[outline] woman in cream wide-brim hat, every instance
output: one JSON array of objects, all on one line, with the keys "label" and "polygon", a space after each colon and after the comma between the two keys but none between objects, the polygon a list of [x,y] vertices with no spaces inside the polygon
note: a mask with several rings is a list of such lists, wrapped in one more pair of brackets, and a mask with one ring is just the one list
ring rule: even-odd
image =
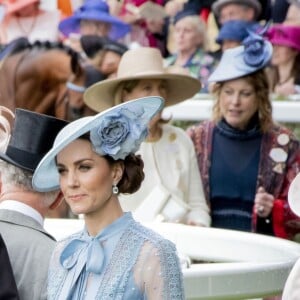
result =
[{"label": "woman in cream wide-brim hat", "polygon": [[[176,73],[168,71],[168,69],[163,67],[163,59],[160,52],[156,48],[140,47],[142,48],[133,49],[126,52],[123,55],[119,65],[116,78],[102,81],[93,85],[84,95],[84,101],[88,106],[96,111],[101,111],[120,103],[121,100],[118,94],[121,86],[125,82],[135,80],[153,79],[157,80],[161,79],[166,83],[167,93],[166,101],[165,105],[168,106],[176,104],[182,101],[193,97],[201,88],[201,84],[199,80],[183,73]],[[100,101],[99,97],[100,93],[102,96]]]},{"label": "woman in cream wide-brim hat", "polygon": [[[142,143],[137,153],[142,156],[144,163],[145,178],[139,191],[131,195],[120,197],[123,209],[133,211],[136,218],[141,221],[165,220],[171,222],[180,222],[192,225],[209,226],[210,222],[209,211],[204,196],[194,148],[190,139],[182,129],[169,124],[161,117],[161,110],[153,119],[148,127],[149,133],[146,142]],[[122,57],[118,69],[116,78],[102,81],[91,86],[84,94],[84,100],[86,104],[96,111],[102,111],[117,104],[146,96],[160,96],[164,98],[166,106],[173,105],[192,97],[200,90],[201,84],[199,80],[190,76],[179,70],[164,69],[163,64],[163,59],[158,49],[146,47],[128,50]]]}]

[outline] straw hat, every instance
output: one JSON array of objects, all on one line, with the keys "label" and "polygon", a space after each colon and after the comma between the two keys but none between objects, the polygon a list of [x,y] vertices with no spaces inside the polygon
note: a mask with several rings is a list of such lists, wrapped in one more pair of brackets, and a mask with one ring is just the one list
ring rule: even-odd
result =
[{"label": "straw hat", "polygon": [[115,106],[94,116],[91,116],[78,119],[70,123],[61,130],[57,135],[51,149],[40,162],[35,171],[33,177],[32,184],[35,190],[43,192],[55,190],[59,187],[59,175],[56,164],[56,157],[58,153],[72,142],[81,136],[89,132],[94,151],[101,156],[107,155],[116,160],[123,159],[130,153],[135,153],[146,137],[148,124],[155,114],[162,109],[164,100],[160,97],[144,97]]},{"label": "straw hat", "polygon": [[167,106],[173,105],[179,102],[193,97],[201,88],[201,84],[199,80],[188,75],[170,72],[163,67],[163,59],[159,50],[155,48],[145,47],[128,50],[122,57],[118,69],[116,78],[112,79],[108,79],[97,83],[88,88],[84,94],[84,102],[92,109],[99,112],[111,107],[115,105],[114,101],[116,90],[120,83],[131,80],[152,79],[161,79],[166,80],[168,91],[168,95],[165,104]]},{"label": "straw hat", "polygon": [[12,14],[18,11],[31,4],[35,3],[39,3],[41,1],[39,0],[5,0],[7,1],[3,1],[3,3],[6,7],[6,11],[5,9],[6,15]]}]

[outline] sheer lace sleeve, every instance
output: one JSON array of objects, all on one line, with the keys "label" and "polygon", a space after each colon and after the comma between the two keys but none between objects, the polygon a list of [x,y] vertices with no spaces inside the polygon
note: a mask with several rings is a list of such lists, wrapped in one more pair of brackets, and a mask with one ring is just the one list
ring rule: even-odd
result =
[{"label": "sheer lace sleeve", "polygon": [[184,292],[182,275],[178,257],[177,257],[175,245],[166,240],[162,240],[159,244],[154,247],[150,242],[145,242],[140,253],[139,258],[134,269],[134,278],[141,291],[143,291],[147,299],[152,300],[184,299]]}]

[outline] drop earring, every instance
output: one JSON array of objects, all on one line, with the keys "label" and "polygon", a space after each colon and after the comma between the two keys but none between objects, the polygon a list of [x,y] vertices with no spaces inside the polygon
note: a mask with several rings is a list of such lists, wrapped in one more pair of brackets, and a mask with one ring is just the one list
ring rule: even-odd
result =
[{"label": "drop earring", "polygon": [[113,184],[112,188],[112,192],[115,196],[116,195],[119,193],[119,190],[116,184]]}]

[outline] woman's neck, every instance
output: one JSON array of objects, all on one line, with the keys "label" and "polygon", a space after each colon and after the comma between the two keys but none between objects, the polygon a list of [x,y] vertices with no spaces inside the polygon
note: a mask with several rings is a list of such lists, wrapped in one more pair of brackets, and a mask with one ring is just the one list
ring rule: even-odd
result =
[{"label": "woman's neck", "polygon": [[159,140],[161,138],[162,134],[162,129],[160,125],[161,124],[156,124],[156,125],[150,128],[149,127],[148,135],[146,141],[149,142],[155,142]]},{"label": "woman's neck", "polygon": [[290,61],[286,63],[278,66],[278,76],[279,76],[277,84],[283,84],[288,81],[293,77],[292,70],[294,62],[295,61]]},{"label": "woman's neck", "polygon": [[88,231],[90,236],[95,236],[101,231],[105,228],[123,215],[123,212],[118,199],[116,196],[112,195],[110,199],[98,210],[94,212],[85,214],[84,217],[86,227]]}]

